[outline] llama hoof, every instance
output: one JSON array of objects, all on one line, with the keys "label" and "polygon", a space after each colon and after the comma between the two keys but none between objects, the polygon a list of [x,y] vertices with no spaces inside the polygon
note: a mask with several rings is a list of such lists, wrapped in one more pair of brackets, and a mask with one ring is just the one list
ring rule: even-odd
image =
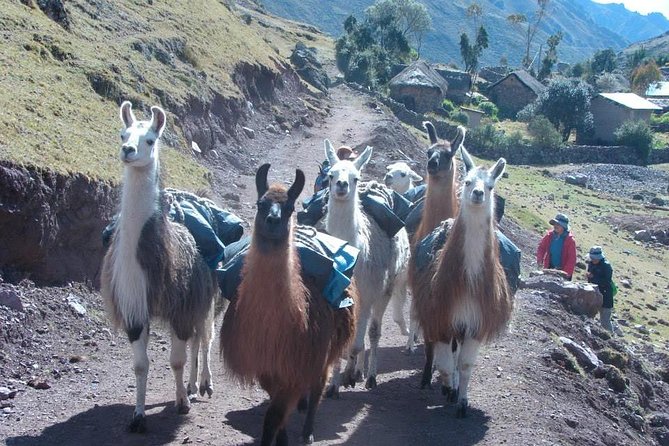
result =
[{"label": "llama hoof", "polygon": [[298,412],[303,413],[308,409],[308,400],[306,397],[302,397],[298,402],[297,408]]},{"label": "llama hoof", "polygon": [[195,395],[197,392],[197,386],[198,385],[189,383],[187,386],[186,391],[187,389],[187,395]]},{"label": "llama hoof", "polygon": [[213,389],[212,386],[208,383],[199,386],[199,392],[200,396],[204,396],[205,392],[207,394],[210,399],[213,393]]},{"label": "llama hoof", "polygon": [[444,385],[442,385],[441,388],[442,395],[446,397],[446,401],[449,403],[455,403],[457,400],[457,389],[454,389]]},{"label": "llama hoof", "polygon": [[416,352],[416,347],[408,347],[404,349],[404,354],[409,356],[413,356]]},{"label": "llama hoof", "polygon": [[467,415],[468,403],[466,399],[462,399],[458,404],[456,410],[456,417],[459,418],[465,418]]},{"label": "llama hoof", "polygon": [[135,414],[131,422],[128,427],[129,431],[133,433],[146,433],[146,418],[144,414]]},{"label": "llama hoof", "polygon": [[375,376],[371,376],[367,378],[366,385],[365,384],[366,389],[373,389],[377,387],[376,377]]},{"label": "llama hoof", "polygon": [[302,443],[305,444],[313,444],[314,440],[314,438],[313,434],[309,434],[311,435],[305,435],[302,439]]},{"label": "llama hoof", "polygon": [[355,375],[354,375],[350,373],[344,373],[343,377],[342,378],[342,384],[343,384],[345,388],[351,387],[355,387],[356,381]]},{"label": "llama hoof", "polygon": [[363,376],[363,372],[361,370],[357,370],[355,373],[354,378],[355,382],[362,382],[364,378]]},{"label": "llama hoof", "polygon": [[185,399],[176,403],[177,413],[180,414],[188,414],[190,410],[190,403],[188,399],[187,398]]},{"label": "llama hoof", "polygon": [[327,389],[325,394],[326,398],[336,399],[340,398],[338,386],[332,385],[330,385]]},{"label": "llama hoof", "polygon": [[421,381],[420,388],[421,389],[432,389],[431,377],[423,377]]}]

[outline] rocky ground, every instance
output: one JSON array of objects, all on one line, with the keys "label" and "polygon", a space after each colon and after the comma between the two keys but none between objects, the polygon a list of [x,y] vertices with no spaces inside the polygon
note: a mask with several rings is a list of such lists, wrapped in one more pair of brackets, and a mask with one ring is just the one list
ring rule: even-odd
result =
[{"label": "rocky ground", "polygon": [[[454,418],[454,408],[446,403],[435,382],[434,390],[419,390],[419,371],[423,364],[422,347],[413,356],[403,353],[404,338],[387,313],[381,343],[378,388],[370,391],[359,388],[344,390],[339,400],[324,400],[317,415],[316,444],[379,445],[505,444],[622,445],[669,444],[669,357],[601,331],[595,321],[568,313],[558,297],[541,291],[521,290],[517,295],[513,320],[508,334],[483,349],[470,388],[471,415],[463,420]],[[0,437],[9,445],[95,445],[174,444],[235,445],[256,443],[261,433],[262,418],[267,407],[265,392],[255,386],[242,387],[229,378],[215,352],[213,399],[197,398],[188,416],[177,415],[173,406],[174,386],[168,363],[169,339],[159,326],[152,333],[149,352],[151,363],[147,396],[148,434],[128,434],[125,428],[132,413],[135,392],[130,350],[124,335],[111,332],[102,309],[99,293],[79,284],[57,288],[38,288],[26,280],[19,285],[0,284],[0,300],[21,302],[22,309],[0,305]],[[319,100],[325,115],[304,118],[301,102],[292,95],[285,100],[295,102],[287,122],[300,120],[301,125],[271,130],[262,109],[248,125],[255,135],[242,150],[207,156],[206,162],[214,168],[213,182],[219,199],[248,221],[254,215],[253,167],[261,161],[272,162],[271,179],[290,182],[298,165],[306,171],[308,184],[313,183],[317,164],[323,157],[323,138],[355,146],[374,145],[376,150],[367,177],[379,179],[388,161],[405,157],[422,164],[425,141],[418,142],[384,109],[366,96],[342,86],[333,89],[330,97]],[[502,227],[524,251],[525,274],[531,263],[531,250],[536,246],[537,238],[509,220]],[[295,413],[288,428],[290,439],[297,442],[303,417]]]}]

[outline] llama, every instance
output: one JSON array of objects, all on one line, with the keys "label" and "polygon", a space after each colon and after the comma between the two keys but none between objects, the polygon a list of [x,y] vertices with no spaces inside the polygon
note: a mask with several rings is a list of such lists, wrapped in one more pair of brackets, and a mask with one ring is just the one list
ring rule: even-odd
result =
[{"label": "llama", "polygon": [[504,172],[506,161],[501,157],[494,166],[488,170],[476,166],[464,147],[462,153],[466,174],[461,192],[460,208],[456,218],[446,220],[441,229],[447,230],[447,238],[442,249],[437,252],[435,260],[424,269],[415,271],[413,309],[423,331],[426,343],[426,362],[421,383],[421,387],[430,386],[433,361],[437,356],[437,367],[441,373],[444,393],[452,400],[457,395],[456,416],[465,417],[468,405],[467,389],[480,344],[489,341],[504,331],[510,319],[513,306],[512,294],[499,259],[499,245],[495,232],[493,188]]},{"label": "llama", "polygon": [[337,362],[328,395],[337,397],[340,384],[353,386],[355,382],[363,379],[365,351],[364,339],[368,324],[370,347],[366,388],[370,389],[376,387],[378,345],[381,334],[382,318],[391,297],[395,294],[406,294],[407,282],[406,268],[409,258],[409,246],[407,234],[403,227],[392,239],[385,233],[373,218],[368,217],[361,207],[358,189],[361,171],[372,155],[372,147],[367,147],[354,161],[338,159],[334,148],[329,140],[325,140],[325,148],[326,156],[332,167],[329,172],[330,181],[325,228],[328,233],[345,241],[360,250],[355,270],[356,285],[360,296],[359,314],[355,340],[348,359],[342,382]]},{"label": "llama", "polygon": [[[179,413],[185,414],[190,410],[189,394],[197,391],[198,353],[202,345],[202,366],[199,391],[201,395],[213,393],[209,363],[209,354],[213,331],[213,310],[218,288],[215,276],[198,251],[194,239],[183,225],[169,221],[164,197],[160,194],[159,155],[158,141],[166,124],[166,113],[159,107],[153,106],[151,121],[139,121],[135,119],[130,101],[121,105],[120,116],[124,125],[120,158],[124,166],[120,216],[108,251],[104,257],[101,278],[101,292],[110,318],[114,326],[126,332],[133,351],[136,382],[136,404],[133,417],[129,427],[132,432],[142,432],[146,430],[145,401],[149,359],[147,353],[150,319],[155,318],[165,322],[171,329],[171,346],[170,363],[176,382],[176,406]],[[187,359],[186,343],[190,340],[192,356],[190,381],[186,390],[183,380],[183,369]]]},{"label": "llama", "polygon": [[267,186],[267,175],[270,165],[266,163],[257,170],[256,179],[258,206],[252,240],[242,271],[242,280],[236,295],[225,316],[221,330],[221,348],[226,365],[237,378],[246,383],[256,380],[269,395],[270,404],[265,416],[261,445],[269,446],[276,440],[276,445],[285,445],[289,442],[284,423],[298,402],[303,406],[303,396],[308,395],[307,414],[302,433],[303,440],[308,443],[313,442],[313,429],[315,413],[333,363],[339,359],[354,337],[357,304],[354,287],[350,285],[345,292],[356,301],[355,306],[339,309],[332,308],[314,281],[308,277],[302,277],[300,261],[293,242],[294,226],[291,218],[295,202],[304,187],[305,178],[301,170],[297,170],[295,181],[288,190],[282,185]]},{"label": "llama", "polygon": [[[456,181],[458,173],[458,163],[454,155],[464,142],[466,131],[464,127],[458,125],[456,135],[451,142],[438,139],[434,125],[426,120],[423,125],[428,134],[430,142],[427,152],[428,159],[427,166],[427,182],[420,224],[413,235],[411,240],[414,245],[435,229],[443,220],[455,217],[458,206],[456,191]],[[406,347],[407,353],[413,353],[415,349],[415,341],[418,329],[413,313],[411,317],[409,335]],[[419,286],[415,282],[416,255],[412,255],[409,267],[409,281],[413,291]]]},{"label": "llama", "polygon": [[385,185],[391,188],[400,194],[403,194],[414,187],[414,182],[420,182],[423,178],[411,169],[411,168],[406,162],[396,162],[386,167],[387,171],[384,180]]}]

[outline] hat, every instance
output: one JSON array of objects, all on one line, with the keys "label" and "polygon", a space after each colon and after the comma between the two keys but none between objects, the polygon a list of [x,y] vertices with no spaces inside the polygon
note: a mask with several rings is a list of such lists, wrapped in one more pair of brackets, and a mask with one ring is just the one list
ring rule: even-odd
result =
[{"label": "hat", "polygon": [[337,149],[337,150],[336,154],[339,160],[351,160],[355,159],[358,155],[358,153],[354,151],[351,147],[347,146],[342,146]]},{"label": "hat", "polygon": [[569,219],[565,214],[559,213],[553,219],[549,220],[549,224],[554,225],[559,225],[563,227],[566,231],[569,231]]},{"label": "hat", "polygon": [[602,250],[601,246],[593,246],[589,251],[589,258],[592,260],[600,260],[604,258],[604,254]]}]

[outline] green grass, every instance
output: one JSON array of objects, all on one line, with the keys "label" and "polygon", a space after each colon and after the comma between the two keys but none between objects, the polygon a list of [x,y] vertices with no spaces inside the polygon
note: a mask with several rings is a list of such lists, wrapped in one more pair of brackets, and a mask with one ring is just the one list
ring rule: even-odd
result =
[{"label": "green grass", "polygon": [[[0,99],[3,105],[0,115],[0,158],[23,164],[49,168],[58,172],[81,172],[95,179],[119,181],[121,169],[117,160],[119,123],[118,104],[123,98],[132,100],[137,111],[155,104],[162,105],[168,113],[168,130],[173,147],[165,147],[163,158],[170,185],[192,189],[207,185],[207,171],[192,158],[181,129],[176,126],[172,111],[177,108],[183,113],[195,98],[208,102],[217,94],[227,98],[242,97],[232,77],[235,67],[244,63],[276,71],[281,62],[272,48],[220,2],[200,0],[195,2],[159,1],[150,6],[144,1],[121,1],[113,3],[113,8],[96,10],[85,1],[67,2],[73,25],[69,33],[38,9],[33,9],[18,2],[6,2],[0,10],[0,29],[4,37],[0,60]],[[182,46],[181,57],[174,59],[173,66],[165,65],[155,54],[146,54],[133,48],[153,48],[168,50],[176,43]]]},{"label": "green grass", "polygon": [[[665,265],[669,264],[669,248],[655,249],[646,247],[634,241],[629,233],[623,230],[616,231],[606,221],[607,217],[617,215],[630,215],[667,217],[666,212],[646,209],[637,202],[596,192],[567,184],[563,181],[542,175],[544,169],[525,166],[508,166],[509,178],[502,179],[498,184],[498,190],[506,199],[506,214],[527,228],[541,235],[548,227],[548,220],[558,212],[564,212],[569,215],[577,244],[579,260],[585,260],[585,255],[591,245],[602,245],[614,268],[615,279],[619,284],[621,279],[628,278],[632,284],[631,290],[621,287],[615,301],[615,311],[619,317],[627,318],[633,324],[642,324],[653,330],[651,337],[652,342],[661,345],[669,338],[669,327],[655,323],[659,319],[669,320],[669,305],[663,302],[669,281]],[[585,281],[584,272],[577,270],[574,280]],[[561,166],[550,170],[570,169],[574,167]],[[657,306],[657,311],[650,310],[646,304]],[[669,171],[667,164],[659,168]],[[629,334],[634,329],[626,329]]]}]

